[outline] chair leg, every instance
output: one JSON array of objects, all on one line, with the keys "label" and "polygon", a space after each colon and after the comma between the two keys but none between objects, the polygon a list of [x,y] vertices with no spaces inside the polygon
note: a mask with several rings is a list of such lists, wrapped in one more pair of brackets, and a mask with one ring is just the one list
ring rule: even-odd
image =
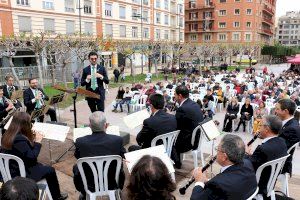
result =
[{"label": "chair leg", "polygon": [[202,151],[199,152],[201,157],[201,161],[202,167],[205,165],[204,160],[204,156]]},{"label": "chair leg", "polygon": [[174,173],[171,173],[171,177],[175,184],[176,182],[175,175],[175,171]]},{"label": "chair leg", "polygon": [[194,164],[194,169],[198,167],[198,157],[197,159],[198,155],[197,157],[197,151],[192,151],[192,153]]},{"label": "chair leg", "polygon": [[271,200],[276,200],[274,189],[271,193],[270,198],[271,196]]}]

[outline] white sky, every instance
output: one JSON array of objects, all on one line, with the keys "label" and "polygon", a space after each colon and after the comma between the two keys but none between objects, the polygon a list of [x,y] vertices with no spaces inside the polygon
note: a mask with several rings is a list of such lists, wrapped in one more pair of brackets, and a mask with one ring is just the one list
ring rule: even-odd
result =
[{"label": "white sky", "polygon": [[300,0],[277,0],[276,11],[276,16],[277,18],[286,14],[287,11],[300,11]]}]

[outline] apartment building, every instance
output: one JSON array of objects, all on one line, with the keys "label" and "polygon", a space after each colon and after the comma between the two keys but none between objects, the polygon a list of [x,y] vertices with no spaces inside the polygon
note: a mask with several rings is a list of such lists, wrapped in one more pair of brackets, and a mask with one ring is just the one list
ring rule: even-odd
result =
[{"label": "apartment building", "polygon": [[299,46],[300,44],[300,10],[299,12],[295,12],[291,11],[292,12],[287,12],[285,16],[281,16],[278,20],[277,33],[276,38],[279,43],[283,45],[290,46]]},{"label": "apartment building", "polygon": [[251,43],[255,42],[264,43],[271,43],[273,39],[274,33],[275,12],[276,0],[187,0],[185,7],[185,40],[190,42],[203,43]]}]

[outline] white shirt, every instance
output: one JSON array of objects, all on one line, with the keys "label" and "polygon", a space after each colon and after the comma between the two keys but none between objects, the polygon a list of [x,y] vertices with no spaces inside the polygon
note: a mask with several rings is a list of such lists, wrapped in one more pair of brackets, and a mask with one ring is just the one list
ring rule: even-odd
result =
[{"label": "white shirt", "polygon": [[294,117],[293,116],[287,119],[282,121],[282,127],[290,120]]},{"label": "white shirt", "polygon": [[273,138],[278,137],[276,136],[271,136],[273,137],[268,137],[262,140],[262,143],[264,143]]}]

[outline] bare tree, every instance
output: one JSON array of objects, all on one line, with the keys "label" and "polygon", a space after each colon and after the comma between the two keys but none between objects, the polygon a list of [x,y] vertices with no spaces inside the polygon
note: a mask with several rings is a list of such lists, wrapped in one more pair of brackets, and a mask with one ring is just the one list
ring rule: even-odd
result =
[{"label": "bare tree", "polygon": [[134,47],[134,44],[132,42],[118,41],[116,45],[117,52],[118,52],[124,55],[125,59],[128,59],[130,62],[130,68],[131,70],[130,75],[132,76],[136,75],[135,74],[133,67],[133,64],[132,57],[136,52],[137,51]]}]

